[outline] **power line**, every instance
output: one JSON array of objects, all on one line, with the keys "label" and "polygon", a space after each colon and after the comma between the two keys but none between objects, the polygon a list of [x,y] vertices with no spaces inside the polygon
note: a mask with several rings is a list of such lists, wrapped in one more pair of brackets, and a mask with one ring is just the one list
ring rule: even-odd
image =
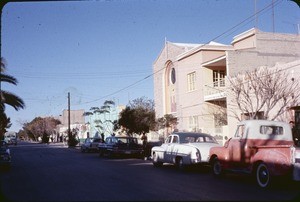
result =
[{"label": "power line", "polygon": [[[77,73],[79,74],[73,73],[69,73],[64,76],[61,72],[59,77],[56,73],[52,75],[50,74],[39,76],[33,76],[33,75],[29,73],[21,75],[25,78],[27,78],[34,79],[32,78],[41,79],[47,78],[64,79],[75,79],[73,78],[80,79],[101,79],[110,77],[111,78],[113,76],[118,77],[122,76],[126,77],[134,77],[146,72],[138,71],[139,70],[132,72],[126,72],[124,76],[124,72],[113,72],[108,75],[108,73],[100,73],[96,75],[94,74],[96,73]],[[211,41],[218,39],[226,34],[232,34],[239,27],[243,24],[251,22],[252,20],[257,18],[257,15],[267,11],[270,9],[272,9],[280,3],[283,1],[281,0],[275,0],[277,1],[272,0],[272,3],[268,5],[264,8],[254,13],[254,14],[238,23],[234,26],[225,31],[208,42],[203,44],[198,47],[199,48],[203,47]],[[100,98],[78,104],[77,105],[92,103],[108,97],[130,88],[140,83],[158,73],[165,69],[165,67],[162,67],[162,68],[129,85],[125,87],[115,91]]]},{"label": "power line", "polygon": [[[268,5],[264,8],[260,10],[254,14],[242,21],[237,24],[219,35],[214,38],[208,42],[199,46],[198,48],[200,48],[208,44],[209,44],[210,41],[213,41],[217,39],[241,25],[254,17],[255,19],[258,13],[259,14],[271,8],[271,9],[275,6],[276,6],[283,1],[281,0],[275,0],[277,1],[272,1],[272,3]],[[137,84],[147,79],[165,69],[165,67],[163,67],[155,72],[150,74],[144,78],[137,81],[121,89],[107,95],[100,97],[102,98],[96,99],[88,102],[82,103],[85,104],[95,102],[102,99],[116,94]]]}]

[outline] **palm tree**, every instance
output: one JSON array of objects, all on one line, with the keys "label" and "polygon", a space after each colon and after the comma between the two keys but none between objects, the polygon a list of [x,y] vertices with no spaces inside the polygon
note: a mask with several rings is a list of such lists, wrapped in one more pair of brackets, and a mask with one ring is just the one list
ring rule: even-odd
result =
[{"label": "palm tree", "polygon": [[5,113],[5,105],[9,105],[15,109],[17,111],[24,108],[25,104],[23,100],[18,96],[10,92],[2,90],[1,86],[1,82],[6,82],[15,85],[18,83],[17,79],[10,75],[4,74],[6,67],[5,59],[1,56],[1,62],[0,81],[0,120],[7,120],[5,121],[0,123],[0,139],[5,132],[6,132],[6,128],[7,128],[11,127],[10,120]]}]

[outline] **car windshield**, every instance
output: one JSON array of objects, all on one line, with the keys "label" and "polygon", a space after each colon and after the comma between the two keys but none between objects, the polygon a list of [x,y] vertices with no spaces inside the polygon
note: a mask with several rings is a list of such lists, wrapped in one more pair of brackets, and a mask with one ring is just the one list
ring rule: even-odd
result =
[{"label": "car windshield", "polygon": [[183,143],[196,143],[194,142],[198,143],[205,142],[215,143],[217,142],[214,137],[204,134],[181,134],[179,135],[180,139],[180,142]]}]

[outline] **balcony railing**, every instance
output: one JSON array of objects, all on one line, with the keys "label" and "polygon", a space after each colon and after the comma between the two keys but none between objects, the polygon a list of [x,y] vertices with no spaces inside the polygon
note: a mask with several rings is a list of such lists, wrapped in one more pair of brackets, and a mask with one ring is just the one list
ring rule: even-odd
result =
[{"label": "balcony railing", "polygon": [[225,92],[225,79],[220,79],[219,81],[215,82],[211,83],[213,84],[208,84],[204,86],[204,100],[206,101],[219,99],[224,98],[226,97]]}]

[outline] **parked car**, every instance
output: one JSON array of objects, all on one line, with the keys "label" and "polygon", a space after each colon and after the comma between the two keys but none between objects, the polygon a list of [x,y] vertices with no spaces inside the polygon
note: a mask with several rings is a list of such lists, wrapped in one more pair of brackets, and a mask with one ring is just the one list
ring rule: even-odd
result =
[{"label": "parked car", "polygon": [[101,138],[86,138],[83,144],[81,144],[81,152],[96,152],[98,151],[98,147],[99,143],[103,142]]},{"label": "parked car", "polygon": [[133,137],[121,137],[109,136],[111,137],[107,137],[104,143],[100,143],[98,146],[99,156],[115,157],[117,156],[121,157],[122,156],[129,156],[139,158],[141,158],[143,154],[143,147],[140,143],[139,145],[137,138]]},{"label": "parked car", "polygon": [[3,140],[1,140],[0,143],[0,165],[3,166],[7,167],[8,169],[11,165],[11,158],[10,149],[8,148],[8,144]]},{"label": "parked car", "polygon": [[4,141],[9,145],[17,145],[17,133],[10,131],[8,133],[7,131],[4,135]]},{"label": "parked car", "polygon": [[183,169],[186,165],[207,164],[209,163],[209,152],[210,148],[219,145],[215,138],[208,134],[203,133],[187,132],[175,132],[168,136],[165,142],[160,146],[156,146],[151,149],[152,162],[154,166],[161,166],[165,163],[170,163],[176,165],[179,169]]}]

